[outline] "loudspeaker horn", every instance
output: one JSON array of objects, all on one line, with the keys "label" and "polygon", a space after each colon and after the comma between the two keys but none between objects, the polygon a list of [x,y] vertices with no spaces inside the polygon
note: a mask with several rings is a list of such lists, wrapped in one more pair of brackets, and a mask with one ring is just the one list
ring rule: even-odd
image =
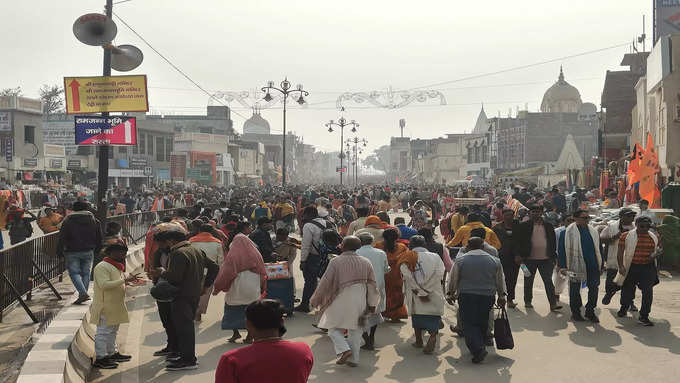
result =
[{"label": "loudspeaker horn", "polygon": [[117,33],[117,27],[114,21],[106,16],[98,13],[90,13],[80,17],[73,23],[73,33],[78,40],[85,44],[95,46],[101,46],[110,43],[115,37]]},{"label": "loudspeaker horn", "polygon": [[130,71],[138,67],[143,62],[143,54],[140,49],[132,45],[119,45],[111,48],[111,65],[112,69],[122,72]]}]

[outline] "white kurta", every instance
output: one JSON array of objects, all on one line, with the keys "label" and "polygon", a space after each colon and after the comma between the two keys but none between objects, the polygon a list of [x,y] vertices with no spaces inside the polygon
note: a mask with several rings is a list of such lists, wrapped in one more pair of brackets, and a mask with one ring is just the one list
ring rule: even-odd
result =
[{"label": "white kurta", "polygon": [[[409,270],[407,264],[401,264],[400,269],[404,283],[404,289],[405,301],[409,314],[430,315],[442,315],[444,310],[444,297],[441,284],[442,279],[445,271],[443,262],[437,254],[429,252],[423,248],[416,248],[414,249],[418,254],[418,264],[414,273]],[[429,296],[429,302],[424,302],[417,296],[425,296]],[[419,274],[417,283],[415,274]]]},{"label": "white kurta", "polygon": [[225,303],[230,306],[247,305],[261,298],[260,275],[249,270],[246,270],[239,273],[233,282],[230,289],[225,293]]},{"label": "white kurta", "polygon": [[359,329],[358,319],[363,314],[367,306],[367,288],[365,283],[356,283],[343,289],[326,310],[322,314],[318,327],[326,329],[332,329],[336,328],[345,329]]},{"label": "white kurta", "polygon": [[379,249],[374,248],[369,245],[367,246],[363,246],[355,252],[359,255],[366,258],[371,262],[374,272],[376,282],[376,286],[380,294],[380,302],[376,311],[381,314],[386,309],[385,274],[391,270],[385,252]]}]

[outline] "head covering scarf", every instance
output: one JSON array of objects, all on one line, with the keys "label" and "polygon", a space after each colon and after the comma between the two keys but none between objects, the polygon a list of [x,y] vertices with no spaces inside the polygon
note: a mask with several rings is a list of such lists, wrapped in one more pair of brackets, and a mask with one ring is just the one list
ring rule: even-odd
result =
[{"label": "head covering scarf", "polygon": [[374,215],[370,215],[372,216],[368,216],[365,221],[365,226],[376,225],[380,226],[382,221],[381,221],[379,217]]},{"label": "head covering scarf", "polygon": [[228,291],[239,273],[248,270],[261,275],[261,283],[262,291],[265,291],[266,285],[266,272],[262,256],[254,244],[248,237],[243,234],[239,233],[233,239],[230,245],[229,250],[221,266],[217,277],[214,283],[214,294],[224,291]]}]

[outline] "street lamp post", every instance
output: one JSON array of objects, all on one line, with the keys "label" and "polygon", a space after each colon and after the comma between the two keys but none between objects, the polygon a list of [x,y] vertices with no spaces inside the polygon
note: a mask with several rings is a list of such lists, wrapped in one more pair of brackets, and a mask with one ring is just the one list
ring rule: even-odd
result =
[{"label": "street lamp post", "polygon": [[355,145],[353,146],[354,158],[353,167],[355,186],[358,186],[358,155],[362,153],[362,149],[359,148],[359,143],[363,144],[363,147],[366,147],[368,142],[365,138],[360,140],[357,136],[352,139],[348,139],[346,143],[348,150],[348,158],[349,156],[350,143]]},{"label": "street lamp post", "polygon": [[341,162],[340,171],[340,185],[344,184],[343,183],[343,173],[344,155],[343,151],[344,133],[344,126],[352,126],[352,132],[355,133],[359,125],[354,119],[349,122],[342,116],[337,122],[331,120],[325,125],[328,129],[329,133],[333,133],[333,126],[339,127],[341,132],[340,143],[340,158]]},{"label": "street lamp post", "polygon": [[285,187],[286,183],[286,112],[287,100],[289,96],[299,92],[297,100],[298,104],[303,105],[305,102],[304,96],[308,96],[310,94],[304,90],[301,84],[297,85],[296,89],[291,89],[291,84],[286,78],[280,83],[280,87],[276,87],[273,81],[268,82],[267,86],[263,87],[261,90],[266,93],[263,99],[268,102],[270,102],[274,99],[271,95],[270,91],[275,91],[280,92],[283,96],[283,127],[282,150],[282,186]]}]

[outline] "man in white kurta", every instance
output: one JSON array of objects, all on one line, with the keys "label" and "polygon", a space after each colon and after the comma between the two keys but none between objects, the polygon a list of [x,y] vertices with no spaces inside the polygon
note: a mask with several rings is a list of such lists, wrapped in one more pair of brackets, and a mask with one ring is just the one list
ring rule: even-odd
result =
[{"label": "man in white kurta", "polygon": [[[360,240],[353,236],[347,236],[343,241],[342,247],[343,253],[331,260],[315,292],[310,301],[311,306],[317,307],[323,312],[318,327],[329,329],[328,334],[334,345],[335,351],[338,356],[337,364],[346,364],[352,367],[358,366],[363,325],[359,320],[374,312],[380,300],[372,265],[367,259],[360,256],[355,252],[362,246]],[[344,330],[347,330],[347,340],[344,336]]]},{"label": "man in white kurta", "polygon": [[425,238],[419,235],[410,238],[410,246],[417,254],[417,260],[414,264],[406,262],[400,264],[400,269],[404,283],[405,302],[412,317],[412,322],[415,333],[416,341],[414,347],[419,348],[423,347],[423,331],[427,331],[430,336],[422,351],[426,354],[434,353],[437,335],[441,324],[441,318],[443,314],[445,301],[441,286],[441,281],[445,272],[444,264],[438,254],[430,252],[425,248]]},{"label": "man in white kurta", "polygon": [[378,324],[384,321],[381,314],[386,308],[385,274],[391,270],[385,252],[372,246],[374,239],[370,233],[363,233],[358,235],[362,244],[361,248],[357,250],[357,254],[367,259],[371,262],[374,271],[376,283],[380,296],[380,302],[375,313],[368,316],[364,329],[363,338],[365,342],[363,349],[369,350],[373,350],[375,345],[375,334]]}]

